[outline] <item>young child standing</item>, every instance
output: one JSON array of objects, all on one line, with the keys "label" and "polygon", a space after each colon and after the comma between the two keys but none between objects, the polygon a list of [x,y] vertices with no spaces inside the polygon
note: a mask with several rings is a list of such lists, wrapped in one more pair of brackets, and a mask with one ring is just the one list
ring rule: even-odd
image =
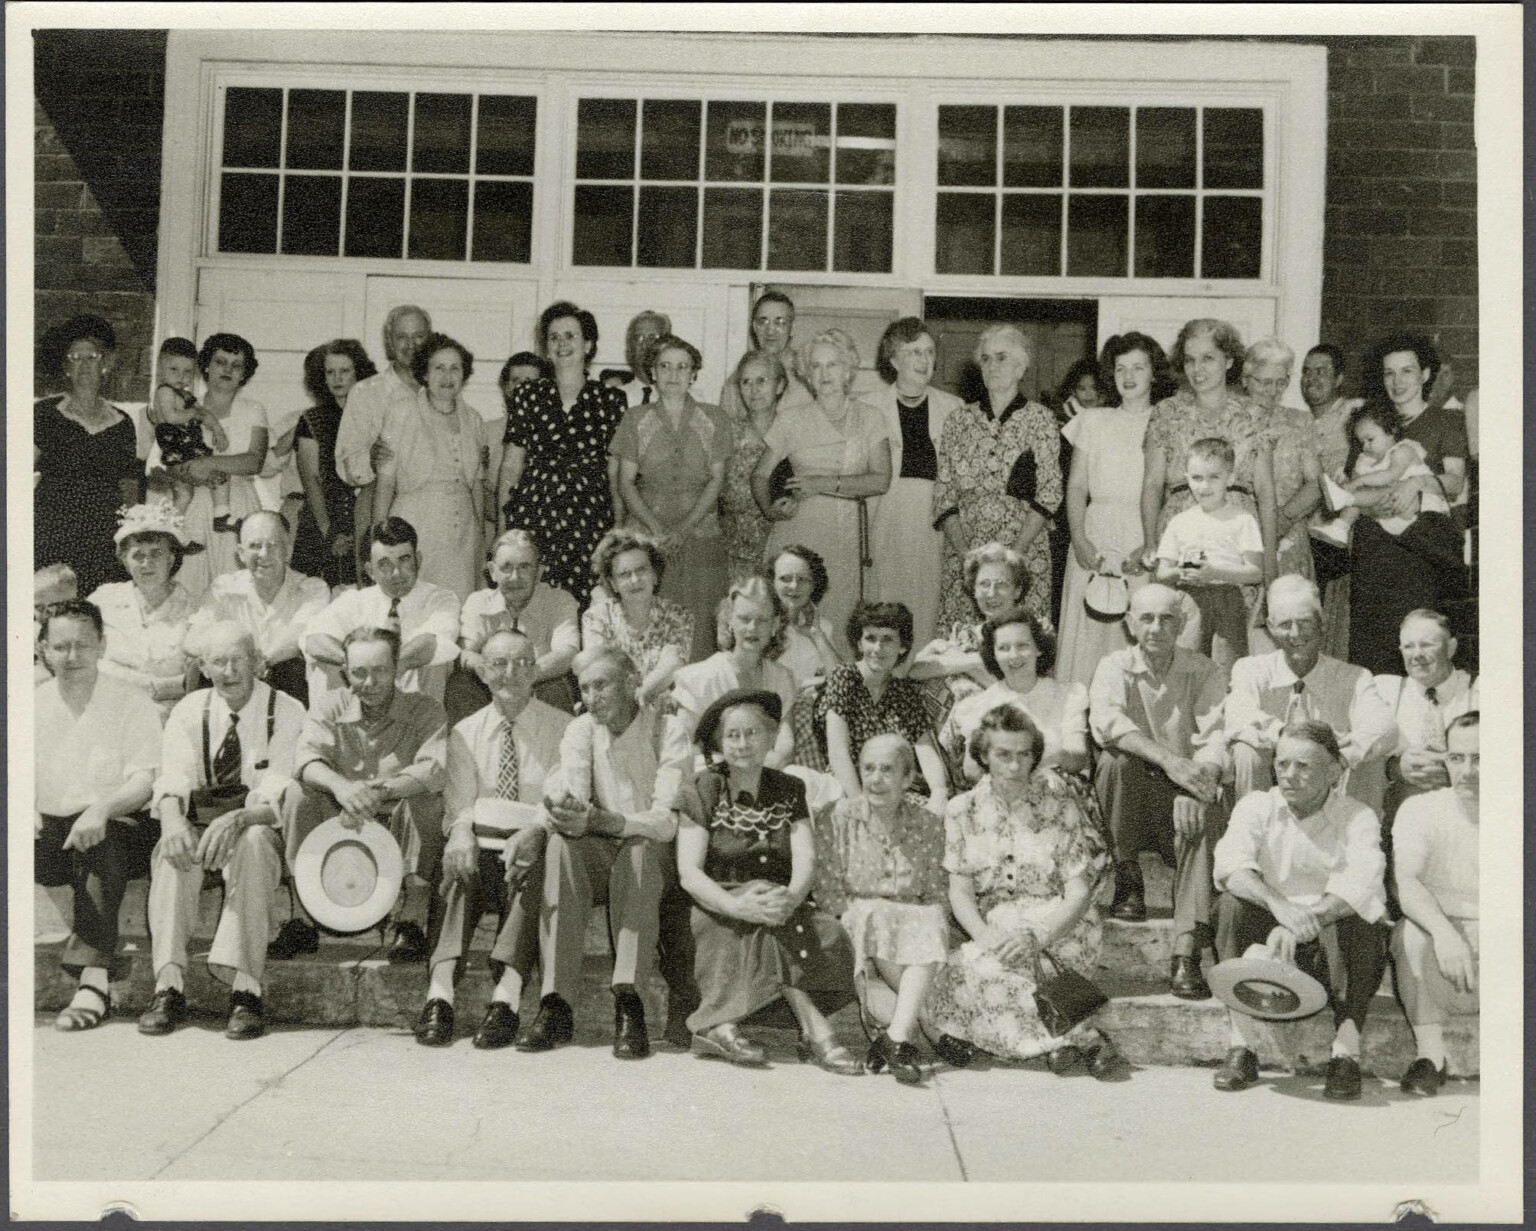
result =
[{"label": "young child standing", "polygon": [[[199,404],[193,391],[198,351],[190,340],[174,336],[164,341],[157,356],[156,385],[148,412],[165,467],[225,451],[229,439],[218,419]],[[178,512],[186,513],[193,494],[192,485],[173,479],[166,470],[151,471],[147,486],[150,492],[169,497]],[[212,487],[214,530],[232,534],[236,528],[229,522],[229,498],[227,482]],[[212,448],[203,434],[205,425],[214,439]],[[203,545],[188,544],[188,551],[205,549]]]},{"label": "young child standing", "polygon": [[922,1078],[913,1041],[922,1002],[935,971],[945,962],[948,946],[947,898],[948,878],[943,866],[945,835],[942,820],[907,793],[916,779],[917,762],[913,747],[902,735],[884,734],[871,737],[860,750],[858,766],[863,795],[838,801],[819,816],[815,826],[818,878],[816,898],[821,909],[840,915],[855,954],[855,986],[866,1019],[881,1027],[873,1036],[864,1063],[875,1074],[888,1067],[899,1082],[916,1085]]},{"label": "young child standing", "polygon": [[[1363,404],[1351,413],[1347,425],[1351,454],[1343,472],[1332,477],[1348,492],[1357,493],[1391,487],[1404,478],[1434,475],[1427,464],[1425,448],[1419,442],[1403,437],[1404,425],[1396,408],[1389,404]],[[1417,517],[1370,514],[1387,533],[1398,537],[1413,524]],[[1441,493],[1421,492],[1419,512],[1449,514],[1448,502]],[[1351,505],[1340,511],[1338,520],[1348,527],[1363,513],[1359,506]]]},{"label": "young child standing", "polygon": [[1248,609],[1240,587],[1262,583],[1263,546],[1260,530],[1254,515],[1228,501],[1227,494],[1235,467],[1235,450],[1228,440],[1213,437],[1195,441],[1188,453],[1184,477],[1196,504],[1171,518],[1158,545],[1157,579],[1189,593],[1201,613],[1197,649],[1225,668],[1248,653]]}]

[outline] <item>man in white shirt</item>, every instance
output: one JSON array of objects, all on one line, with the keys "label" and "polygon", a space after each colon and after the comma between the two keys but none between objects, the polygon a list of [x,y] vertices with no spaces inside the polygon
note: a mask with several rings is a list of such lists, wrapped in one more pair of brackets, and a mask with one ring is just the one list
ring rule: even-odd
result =
[{"label": "man in white shirt", "polygon": [[653,358],[652,349],[658,339],[672,332],[671,320],[666,314],[647,309],[635,315],[627,326],[625,349],[626,361],[631,373],[631,379],[620,387],[625,394],[629,406],[633,407],[656,400],[657,396],[652,380],[650,366]]},{"label": "man in white shirt", "polygon": [[200,630],[220,621],[236,621],[249,632],[266,667],[266,680],[304,706],[308,703],[308,685],[300,642],[308,625],[330,602],[330,590],[324,581],[290,570],[288,563],[292,548],[291,527],[280,513],[264,510],[246,516],[240,526],[237,555],[244,569],[214,578],[188,625],[188,644],[195,648]]},{"label": "man in white shirt", "polygon": [[146,691],[98,671],[104,644],[102,617],[96,605],[78,598],[49,607],[42,620],[43,651],[54,677],[36,688],[34,706],[35,744],[34,879],[46,888],[70,887],[73,901],[73,926],[60,965],[78,979],[77,992],[54,1024],[62,1031],[88,1030],[100,1024],[110,1010],[109,977],[125,973],[115,967],[120,906],[129,879],[146,875],[159,828],[145,810],[160,761],[160,712]]},{"label": "man in white shirt", "polygon": [[[1214,853],[1214,881],[1221,894],[1217,911],[1217,953],[1223,961],[1243,956],[1252,944],[1268,945],[1278,959],[1291,962],[1328,988],[1336,1031],[1323,1095],[1336,1101],[1361,1096],[1360,1046],[1365,1017],[1384,974],[1386,957],[1384,870],[1377,819],[1372,811],[1335,789],[1345,769],[1333,729],[1319,720],[1306,719],[1287,724],[1281,731],[1274,762],[1278,785],[1240,800]],[[1259,1079],[1252,1018],[1230,1010],[1231,1048],[1214,1078],[1217,1090],[1243,1090]]]},{"label": "man in white shirt", "polygon": [[1348,794],[1374,810],[1381,808],[1381,761],[1396,736],[1391,716],[1366,670],[1323,654],[1324,632],[1322,599],[1313,581],[1296,575],[1285,575],[1272,582],[1268,591],[1268,630],[1279,650],[1239,659],[1233,666],[1224,712],[1224,730],[1234,776],[1236,799],[1272,787],[1274,745],[1284,724],[1303,718],[1321,719],[1336,731],[1347,770]]},{"label": "man in white shirt", "polygon": [[1453,719],[1448,726],[1445,764],[1452,786],[1414,796],[1403,803],[1392,826],[1397,895],[1404,918],[1395,925],[1392,943],[1396,988],[1415,1036],[1417,1057],[1401,1081],[1402,1091],[1423,1095],[1437,1094],[1447,1077],[1443,1028],[1447,1015],[1478,1013],[1479,915],[1479,826],[1480,732],[1479,713],[1475,709]]},{"label": "man in white shirt", "polygon": [[612,982],[615,1005],[614,1056],[634,1060],[651,1054],[639,990],[652,968],[659,936],[659,908],[666,882],[664,863],[675,863],[676,806],[681,780],[680,766],[660,759],[663,719],[658,709],[641,709],[636,699],[641,675],[623,650],[604,645],[579,655],[575,668],[586,712],[573,720],[562,736],[558,779],[545,785],[545,810],[549,826],[540,935],[543,987],[539,1014],[516,1046],[523,1051],[546,1051],[570,1041],[573,1033],[572,1003],[578,993],[587,921],[593,906],[607,903],[615,953]]},{"label": "man in white shirt", "polygon": [[420,560],[415,529],[403,518],[391,517],[370,531],[368,564],[375,584],[362,589],[343,591],[306,626],[304,649],[311,666],[309,680],[312,707],[323,695],[342,688],[343,642],[357,628],[388,628],[400,638],[398,687],[405,692],[421,692],[441,703],[448,674],[458,654],[459,602],[453,591],[419,579]]},{"label": "man in white shirt", "polygon": [[166,1035],[186,1018],[185,976],[191,927],[197,916],[204,870],[224,874],[223,910],[207,960],[214,977],[232,982],[227,1038],[242,1040],[264,1034],[262,980],[272,924],[272,898],[282,872],[281,829],[283,809],[297,806],[298,791],[293,779],[295,747],[306,715],[300,703],[257,679],[262,660],[249,629],[228,620],[207,626],[201,637],[201,667],[214,686],[190,693],[171,710],[163,736],[161,771],[155,784],[154,805],[162,832],[153,856],[148,911],[156,989],[151,1005],[138,1021],[141,1034]]},{"label": "man in white shirt", "polygon": [[472,1041],[477,1049],[505,1048],[516,1039],[522,989],[538,958],[538,920],[543,880],[542,845],[514,869],[518,848],[514,839],[523,830],[540,825],[539,808],[546,780],[559,765],[559,743],[571,716],[535,698],[532,692],[537,660],[527,635],[505,630],[490,634],[477,657],[477,671],[490,692],[491,703],[454,726],[448,739],[444,821],[448,838],[443,857],[442,883],[429,929],[430,977],[427,1000],[415,1026],[415,1037],[426,1046],[446,1046],[453,1040],[454,992],[481,915],[489,906],[499,917],[498,936],[490,955],[490,967],[496,982],[486,1014]]}]

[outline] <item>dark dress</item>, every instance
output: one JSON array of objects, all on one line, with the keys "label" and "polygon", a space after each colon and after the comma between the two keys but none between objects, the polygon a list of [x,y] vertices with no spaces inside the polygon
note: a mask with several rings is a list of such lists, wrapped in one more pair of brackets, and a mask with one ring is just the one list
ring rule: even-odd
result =
[{"label": "dark dress", "polygon": [[[331,528],[331,537],[352,532],[354,500],[351,488],[339,478],[335,462],[335,447],[341,412],[333,403],[312,406],[303,412],[295,433],[295,439],[311,439],[317,442],[319,471]],[[322,578],[330,586],[353,584],[357,579],[353,552],[339,558],[332,554],[328,540],[323,535],[306,499],[300,511],[291,564],[297,572]]]},{"label": "dark dress", "polygon": [[117,528],[117,511],[123,504],[121,481],[141,479],[144,467],[137,457],[137,439],[132,421],[125,415],[100,432],[92,434],[61,413],[62,395],[38,401],[34,407],[34,443],[38,454],[34,504],[35,521],[34,568],[65,562],[76,570],[79,594],[88,595],[104,583],[128,579],[116,557],[113,536]]},{"label": "dark dress", "polygon": [[628,405],[623,392],[589,379],[568,412],[564,409],[556,383],[542,378],[515,388],[509,400],[505,443],[525,450],[526,457],[520,481],[505,507],[508,528],[522,528],[534,534],[542,549],[544,582],[573,594],[585,609],[594,583],[590,558],[598,541],[614,522],[607,472],[609,445]]},{"label": "dark dress", "polygon": [[[686,1023],[695,1034],[726,1022],[793,1027],[794,1018],[780,991],[786,984],[807,993],[821,1013],[830,1014],[854,1000],[852,948],[845,932],[833,918],[817,910],[808,898],[780,927],[772,929],[717,915],[695,904],[691,913],[696,948],[695,972],[703,1001]],[[810,823],[804,784],[793,776],[764,767],[755,800],[742,794],[732,801],[723,769],[702,773],[696,785],[710,841],[704,865],[705,874],[726,889],[758,880],[788,886],[792,875],[791,828],[796,821]]]}]

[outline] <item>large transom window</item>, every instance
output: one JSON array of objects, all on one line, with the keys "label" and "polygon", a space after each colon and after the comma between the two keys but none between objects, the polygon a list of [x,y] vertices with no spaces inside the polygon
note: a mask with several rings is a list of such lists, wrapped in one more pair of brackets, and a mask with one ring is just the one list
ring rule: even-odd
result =
[{"label": "large transom window", "polygon": [[1261,276],[1265,174],[1263,110],[1258,108],[1173,106],[943,105],[938,106],[936,274],[1095,277],[1254,279]]},{"label": "large transom window", "polygon": [[882,103],[606,98],[578,99],[571,261],[578,266],[885,273],[892,271],[896,150],[896,106]]},{"label": "large transom window", "polygon": [[527,263],[530,258],[537,99],[527,95],[295,88],[233,87],[226,90],[219,188],[217,247],[219,252]]}]

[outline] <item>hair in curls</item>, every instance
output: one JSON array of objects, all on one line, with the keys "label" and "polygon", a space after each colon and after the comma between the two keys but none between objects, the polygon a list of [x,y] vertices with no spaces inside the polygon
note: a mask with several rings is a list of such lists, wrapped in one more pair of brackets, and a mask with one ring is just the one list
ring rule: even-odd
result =
[{"label": "hair in curls", "polygon": [[198,370],[206,380],[213,355],[218,351],[240,355],[244,360],[244,369],[241,388],[251,380],[259,366],[256,354],[250,342],[238,334],[221,332],[210,335],[204,340],[198,354]]},{"label": "hair in curls", "polygon": [[895,354],[903,347],[925,336],[933,340],[932,330],[918,317],[909,316],[898,319],[886,328],[878,344],[875,365],[877,373],[886,384],[895,384],[898,375],[893,362]]},{"label": "hair in curls", "polygon": [[967,750],[972,761],[990,773],[988,758],[993,734],[997,732],[1026,733],[1030,739],[1030,752],[1037,769],[1044,749],[1044,737],[1038,727],[1024,710],[1016,705],[1004,703],[986,712],[969,738]]},{"label": "hair in curls", "polygon": [[1112,336],[1105,344],[1099,358],[1100,379],[1106,391],[1106,405],[1118,406],[1123,402],[1115,380],[1115,365],[1118,359],[1137,350],[1146,355],[1152,367],[1151,400],[1154,404],[1172,395],[1177,390],[1178,382],[1167,355],[1159,343],[1148,335],[1134,330],[1124,334]]},{"label": "hair in curls", "polygon": [[973,548],[965,554],[962,566],[963,581],[967,592],[973,599],[977,578],[982,567],[989,564],[1001,564],[1007,567],[1018,592],[1017,597],[1021,601],[1026,594],[1029,583],[1028,567],[1022,555],[1013,549],[999,542],[992,541]]},{"label": "hair in curls", "polygon": [[1362,392],[1368,401],[1387,401],[1382,370],[1386,358],[1395,353],[1412,352],[1420,368],[1428,371],[1423,384],[1426,398],[1442,364],[1437,349],[1426,336],[1409,332],[1396,332],[1380,339],[1371,346],[1364,359]]},{"label": "hair in curls", "polygon": [[573,319],[578,323],[585,345],[584,365],[589,365],[599,339],[598,325],[595,316],[590,312],[568,301],[558,301],[545,308],[538,319],[537,334],[540,352],[547,357],[548,347],[548,331],[556,320],[568,317]]},{"label": "hair in curls", "polygon": [[344,356],[351,361],[357,381],[361,381],[377,374],[377,369],[359,340],[339,338],[318,346],[309,352],[304,361],[304,376],[306,391],[317,406],[336,406],[335,399],[326,382],[325,367],[327,358],[333,355]]},{"label": "hair in curls", "polygon": [[774,558],[771,567],[773,571],[770,580],[776,578],[776,567],[778,559],[787,554],[796,557],[805,563],[811,575],[812,588],[809,602],[813,607],[819,605],[829,589],[830,580],[823,556],[811,548],[799,543],[788,545],[780,549]]},{"label": "hair in curls", "polygon": [[460,357],[463,381],[467,383],[473,372],[473,355],[467,348],[453,338],[441,333],[432,333],[425,338],[417,349],[412,361],[412,374],[419,385],[426,387],[429,363],[434,356],[444,350],[455,350]]},{"label": "hair in curls", "polygon": [[1392,403],[1384,398],[1378,399],[1367,400],[1350,413],[1346,422],[1346,436],[1348,452],[1345,464],[1345,474],[1352,474],[1363,449],[1356,435],[1356,428],[1363,422],[1375,423],[1392,441],[1402,440],[1406,426],[1400,413]]},{"label": "hair in curls", "polygon": [[1002,679],[1004,675],[996,656],[996,642],[999,632],[1004,628],[1019,624],[1027,626],[1037,650],[1036,672],[1041,678],[1051,675],[1056,661],[1057,641],[1054,631],[1033,612],[1022,606],[1015,606],[987,620],[982,626],[979,652],[984,666],[995,678]]},{"label": "hair in curls", "polygon": [[1185,364],[1185,353],[1188,342],[1195,337],[1208,336],[1231,361],[1226,374],[1226,384],[1230,387],[1239,386],[1242,378],[1246,349],[1237,330],[1228,322],[1213,318],[1197,318],[1189,321],[1182,327],[1169,357],[1172,368],[1182,377]]},{"label": "hair in curls", "polygon": [[866,601],[858,604],[848,618],[844,631],[847,642],[855,654],[859,654],[861,640],[867,628],[892,629],[897,633],[902,649],[902,660],[910,653],[913,643],[913,619],[911,611],[904,603],[889,601]]},{"label": "hair in curls", "polygon": [[736,599],[744,599],[767,606],[772,611],[777,627],[765,645],[763,653],[764,661],[776,659],[785,649],[788,612],[770,581],[761,575],[752,575],[735,582],[717,608],[717,646],[725,652],[734,649],[734,635],[730,627],[730,619]]},{"label": "hair in curls", "polygon": [[619,596],[612,579],[612,570],[617,557],[624,553],[637,550],[645,552],[656,578],[653,594],[658,591],[665,572],[666,560],[656,540],[647,533],[625,527],[616,527],[603,534],[591,556],[591,567],[595,579],[616,601]]},{"label": "hair in curls", "polygon": [[655,363],[666,350],[680,350],[688,356],[692,365],[693,374],[697,375],[702,366],[702,354],[693,344],[671,333],[666,333],[658,338],[650,345],[648,370],[645,374],[653,385],[655,381]]},{"label": "hair in curls", "polygon": [[39,638],[46,642],[51,622],[58,619],[74,619],[93,627],[99,640],[104,639],[104,619],[98,606],[89,600],[76,598],[47,605],[42,614]]}]

